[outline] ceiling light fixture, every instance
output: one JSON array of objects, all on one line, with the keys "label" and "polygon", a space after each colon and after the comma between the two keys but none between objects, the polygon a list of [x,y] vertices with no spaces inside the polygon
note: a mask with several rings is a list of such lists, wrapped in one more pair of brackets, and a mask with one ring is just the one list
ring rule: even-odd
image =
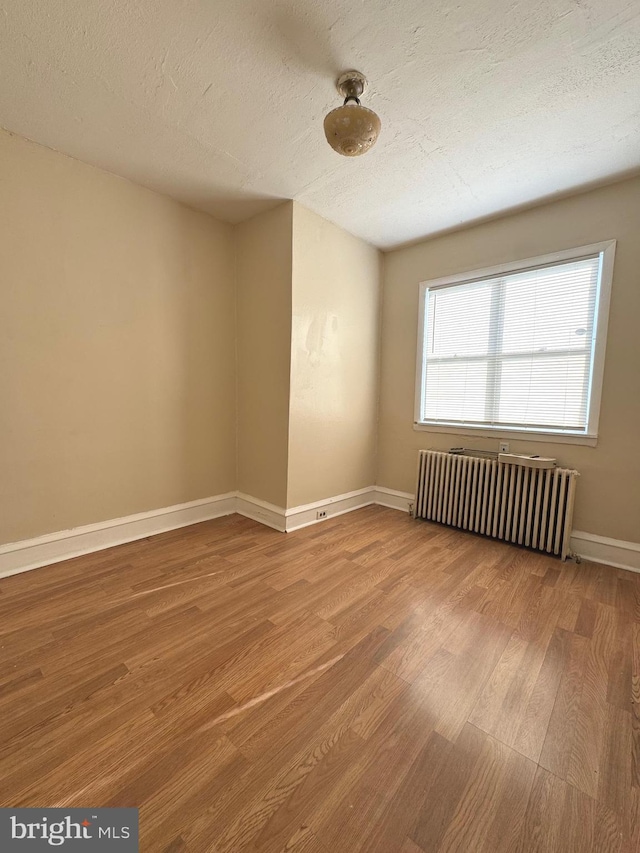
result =
[{"label": "ceiling light fixture", "polygon": [[336,84],[338,91],[344,98],[344,104],[328,113],[324,120],[324,129],[326,138],[331,147],[341,155],[352,157],[366,153],[376,143],[381,127],[381,121],[376,113],[360,104],[360,97],[366,89],[367,81],[362,73],[355,71],[347,71],[339,77]]}]

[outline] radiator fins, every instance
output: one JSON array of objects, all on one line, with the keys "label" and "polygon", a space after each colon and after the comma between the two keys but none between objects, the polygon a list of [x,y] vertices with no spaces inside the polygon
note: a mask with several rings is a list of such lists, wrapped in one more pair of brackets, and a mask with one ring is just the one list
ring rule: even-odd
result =
[{"label": "radiator fins", "polygon": [[563,560],[568,555],[576,484],[578,472],[568,469],[535,469],[516,464],[500,463],[496,460],[432,451],[419,451],[417,492],[414,507],[414,517],[433,521],[560,556]]}]

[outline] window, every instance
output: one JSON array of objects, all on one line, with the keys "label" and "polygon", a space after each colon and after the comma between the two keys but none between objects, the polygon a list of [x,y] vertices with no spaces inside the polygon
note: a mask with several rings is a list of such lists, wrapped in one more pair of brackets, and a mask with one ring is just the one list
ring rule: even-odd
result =
[{"label": "window", "polygon": [[595,439],[597,431],[609,299],[615,241],[613,241],[421,284],[416,406],[416,427],[498,430]]}]

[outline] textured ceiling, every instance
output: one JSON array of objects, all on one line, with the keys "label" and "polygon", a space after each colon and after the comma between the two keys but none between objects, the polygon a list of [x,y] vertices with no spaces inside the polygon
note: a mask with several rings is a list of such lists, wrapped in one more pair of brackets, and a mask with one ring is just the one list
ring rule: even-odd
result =
[{"label": "textured ceiling", "polygon": [[[217,0],[0,0],[0,125],[36,141],[160,191],[231,222],[240,221],[284,198],[292,198],[377,246],[388,247],[640,168],[640,3],[636,0],[471,0],[435,3],[422,0],[313,0],[224,2]],[[370,77],[370,95],[363,100],[380,114],[384,126],[377,146],[362,158],[341,158],[324,142],[323,114],[340,103],[333,84],[337,73],[353,66]]]}]

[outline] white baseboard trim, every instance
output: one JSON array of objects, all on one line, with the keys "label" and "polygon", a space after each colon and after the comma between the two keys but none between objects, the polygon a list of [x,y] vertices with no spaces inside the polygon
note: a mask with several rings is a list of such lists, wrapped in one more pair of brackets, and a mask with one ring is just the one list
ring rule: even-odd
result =
[{"label": "white baseboard trim", "polygon": [[236,511],[236,492],[199,500],[61,531],[0,546],[0,577],[8,576],[104,549],[196,523],[228,515]]},{"label": "white baseboard trim", "polygon": [[[291,532],[313,524],[319,523],[331,517],[349,512],[375,503],[376,488],[372,486],[311,503],[287,509],[261,500],[246,494],[238,493],[236,512],[281,532]],[[326,516],[322,518],[317,518],[320,511],[326,512]]]},{"label": "white baseboard trim", "polygon": [[27,571],[171,530],[234,513],[240,514],[283,533],[293,531],[325,520],[316,518],[318,511],[325,510],[328,518],[355,510],[376,503],[406,510],[403,500],[404,493],[380,490],[372,486],[287,510],[246,494],[235,492],[52,533],[26,540],[0,546],[0,578]]},{"label": "white baseboard trim", "polygon": [[[326,511],[328,519],[373,504],[409,512],[414,499],[414,494],[371,485],[365,488],[308,504],[286,509],[245,494],[234,492],[75,528],[0,546],[0,578],[8,576],[200,522],[237,513],[281,532],[290,532],[326,520],[317,518],[318,511]],[[571,539],[571,550],[583,559],[640,573],[640,543],[612,539],[575,530]]]},{"label": "white baseboard trim", "polygon": [[[343,514],[376,503],[376,488],[371,486],[326,499],[288,509],[285,512],[285,527],[287,533],[323,521],[328,518]],[[326,512],[325,518],[318,518],[318,512]]]},{"label": "white baseboard trim", "polygon": [[575,530],[571,537],[571,550],[583,559],[611,566],[636,572],[640,572],[640,543],[631,542],[613,539]]},{"label": "white baseboard trim", "polygon": [[414,494],[391,489],[385,487],[377,486],[375,488],[376,495],[375,500],[376,504],[395,509],[401,510],[407,512],[411,512],[415,498]]},{"label": "white baseboard trim", "polygon": [[285,512],[284,508],[272,504],[261,500],[252,496],[241,493],[237,493],[236,504],[236,512],[246,517],[270,527],[280,532],[286,532],[285,516]]}]

